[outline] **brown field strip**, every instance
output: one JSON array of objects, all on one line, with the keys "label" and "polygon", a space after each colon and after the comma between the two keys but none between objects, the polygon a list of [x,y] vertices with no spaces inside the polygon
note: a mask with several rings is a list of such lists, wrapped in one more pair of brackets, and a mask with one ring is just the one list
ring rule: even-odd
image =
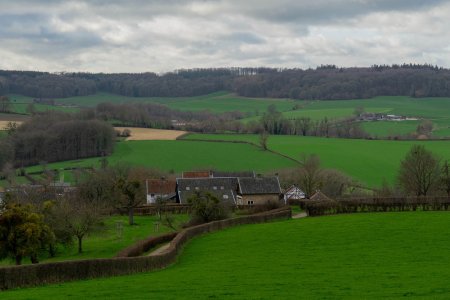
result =
[{"label": "brown field strip", "polygon": [[144,128],[124,127],[115,127],[115,130],[122,131],[125,129],[129,129],[131,132],[131,136],[126,139],[127,141],[132,140],[175,140],[180,136],[187,133],[185,131],[173,130],[154,129],[150,128]]},{"label": "brown field strip", "polygon": [[15,124],[19,125],[23,122],[21,121],[8,121],[0,120],[0,130],[6,130],[8,123],[10,122],[17,123]]}]

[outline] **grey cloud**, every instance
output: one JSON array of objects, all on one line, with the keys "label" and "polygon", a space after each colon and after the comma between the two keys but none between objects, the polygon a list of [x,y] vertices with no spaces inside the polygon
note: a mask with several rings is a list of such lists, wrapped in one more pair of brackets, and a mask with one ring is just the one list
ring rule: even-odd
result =
[{"label": "grey cloud", "polygon": [[7,63],[0,61],[0,68],[28,68],[34,61],[38,67],[46,66],[50,72],[56,66],[65,70],[94,71],[166,71],[179,68],[206,66],[254,65],[307,67],[328,63],[351,66],[378,63],[427,62],[450,66],[449,28],[450,5],[445,0],[330,0],[300,1],[290,0],[202,0],[192,1],[170,0],[131,0],[127,1],[111,0],[70,1],[54,0],[0,0],[0,40],[2,44],[1,52]]}]

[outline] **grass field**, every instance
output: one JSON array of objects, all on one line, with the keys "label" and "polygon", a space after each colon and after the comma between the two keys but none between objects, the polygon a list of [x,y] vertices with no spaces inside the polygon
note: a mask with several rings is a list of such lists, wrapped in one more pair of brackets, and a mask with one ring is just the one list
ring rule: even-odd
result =
[{"label": "grass field", "polygon": [[[334,168],[342,171],[365,184],[372,186],[381,186],[384,177],[388,182],[394,183],[397,172],[400,162],[412,145],[417,144],[425,145],[427,149],[431,151],[445,159],[450,159],[450,141],[400,141],[339,139],[312,137],[286,136],[270,136],[268,140],[268,148],[298,160],[302,153],[319,155],[324,166],[330,168]],[[236,141],[237,140],[258,143],[259,135],[240,135],[236,134],[220,135],[192,134],[185,137],[185,139],[222,140]]]},{"label": "grass field", "polygon": [[126,102],[147,103],[152,103],[163,104],[171,108],[186,111],[195,111],[208,110],[212,112],[217,112],[238,111],[250,113],[254,113],[255,111],[264,112],[270,104],[274,104],[281,111],[285,111],[291,109],[295,104],[295,100],[281,99],[271,99],[249,98],[239,97],[227,92],[219,92],[206,95],[193,97],[130,97],[106,93],[98,93],[94,95],[80,97],[76,97],[57,99],[58,103],[71,104],[82,106],[94,106],[103,102],[122,103]]},{"label": "grass field", "polygon": [[372,122],[362,122],[361,124],[363,129],[370,134],[375,137],[397,136],[400,135],[407,135],[415,132],[420,121],[402,121],[398,122],[388,121],[376,121]]},{"label": "grass field", "polygon": [[[104,228],[98,232],[86,237],[83,243],[83,254],[78,254],[76,241],[73,247],[67,249],[61,248],[57,256],[53,258],[48,258],[44,256],[40,257],[40,262],[46,262],[81,259],[102,258],[109,258],[113,257],[121,250],[146,237],[172,231],[172,229],[161,224],[158,232],[154,232],[154,223],[159,219],[155,216],[135,216],[135,221],[136,225],[128,226],[128,216],[113,216],[105,219],[104,223]],[[188,221],[188,215],[175,215],[177,224]],[[118,222],[123,223],[123,232],[121,238],[116,228]],[[11,265],[15,262],[8,260],[2,260],[0,265]],[[30,263],[27,259],[24,263]]]},{"label": "grass field", "polygon": [[[85,107],[94,106],[103,102],[122,103],[126,102],[149,103],[156,103],[165,105],[171,108],[186,111],[194,111],[207,110],[214,112],[240,111],[250,116],[241,121],[257,120],[264,113],[269,105],[274,104],[285,117],[292,119],[303,117],[309,117],[314,120],[319,120],[324,118],[333,119],[341,119],[352,115],[356,107],[363,107],[365,111],[414,117],[432,120],[435,125],[434,135],[440,137],[450,136],[450,98],[414,98],[403,96],[382,96],[369,99],[339,100],[338,101],[277,99],[253,98],[240,97],[228,92],[224,91],[201,96],[191,97],[130,97],[106,93],[98,93],[93,95],[56,99],[57,103]],[[381,137],[399,133],[409,133],[411,129],[416,129],[410,124],[386,124],[381,123],[363,125],[369,133]],[[31,97],[16,95],[9,95],[13,103],[14,111],[20,113],[26,113],[26,105],[32,101]],[[78,110],[77,108],[45,105],[35,105],[37,110],[42,111],[53,109],[71,112]],[[294,106],[300,107],[293,111]]]},{"label": "grass field", "polygon": [[393,298],[448,299],[450,295],[448,280],[450,276],[450,257],[447,252],[450,247],[450,218],[448,212],[406,212],[396,213],[354,214],[302,219],[236,227],[203,236],[195,239],[186,246],[176,264],[164,270],[134,275],[84,281],[3,292],[2,299],[86,299],[94,296],[98,299],[314,299],[376,299]]},{"label": "grass field", "polygon": [[[400,96],[383,96],[369,99],[340,100],[336,101],[324,100],[306,101],[300,100],[296,102],[301,108],[297,110],[292,110],[284,111],[283,114],[286,118],[293,119],[303,117],[308,117],[314,120],[319,120],[326,117],[329,119],[341,119],[352,115],[356,107],[363,107],[366,112],[374,112],[387,114],[391,114],[428,119],[432,120],[435,125],[435,129],[434,134],[441,137],[450,136],[450,130],[446,130],[450,125],[450,98],[415,98]],[[363,124],[368,133],[382,137],[390,135],[392,132],[397,133],[409,133],[410,128],[414,129],[410,122],[399,122],[404,124],[392,124],[397,122],[376,122],[368,124]],[[242,120],[246,122],[259,119],[256,117],[250,117]]]},{"label": "grass field", "polygon": [[[128,141],[124,142],[118,142],[112,156],[108,157],[108,163],[113,164],[121,162],[136,166],[143,166],[168,171],[180,172],[187,170],[205,169],[232,170],[253,170],[261,172],[285,168],[294,166],[295,162],[280,156],[264,151],[257,147],[246,144],[232,143],[205,142],[185,141]],[[74,167],[81,166],[86,167],[99,165],[99,158],[91,158],[81,160],[61,162],[49,164],[48,168],[54,168],[58,169],[66,167]],[[38,171],[42,169],[42,166],[35,166],[26,169],[29,171]]]}]

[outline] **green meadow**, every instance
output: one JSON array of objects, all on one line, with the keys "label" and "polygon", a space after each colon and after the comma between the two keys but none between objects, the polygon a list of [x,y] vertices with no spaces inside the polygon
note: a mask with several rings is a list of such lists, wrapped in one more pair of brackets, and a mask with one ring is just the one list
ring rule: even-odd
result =
[{"label": "green meadow", "polygon": [[[131,165],[149,167],[166,171],[179,172],[187,170],[205,169],[232,170],[253,170],[261,172],[292,167],[297,163],[284,157],[268,152],[263,151],[258,147],[246,144],[240,143],[199,142],[193,141],[124,141],[117,143],[113,154],[107,158],[109,164],[126,163]],[[68,167],[79,167],[100,166],[100,157],[71,161],[67,161],[48,164],[47,168],[56,169]],[[30,172],[42,170],[43,166],[34,166],[26,169]]]},{"label": "green meadow", "polygon": [[201,236],[188,243],[175,264],[163,270],[133,275],[83,281],[1,292],[2,299],[90,299],[94,290],[96,299],[316,299],[393,299],[407,297],[417,299],[450,299],[450,288],[447,281],[450,276],[450,257],[447,252],[450,247],[450,219],[447,212],[404,212],[400,213],[374,213],[328,216],[240,226]]},{"label": "green meadow", "polygon": [[130,97],[106,93],[98,93],[94,95],[86,96],[57,99],[57,102],[64,104],[69,104],[81,106],[94,106],[102,102],[121,103],[153,103],[166,105],[170,108],[185,111],[197,111],[208,110],[217,113],[232,111],[239,111],[246,113],[264,112],[268,106],[274,104],[278,110],[283,111],[291,109],[295,104],[295,100],[283,99],[246,98],[237,96],[227,92],[218,92],[206,95],[191,97]]},{"label": "green meadow", "polygon": [[[324,167],[333,168],[340,170],[367,185],[372,186],[380,186],[385,178],[388,183],[394,183],[400,162],[413,144],[421,144],[444,159],[450,159],[450,141],[400,141],[378,140],[336,139],[331,138],[288,136],[278,136],[274,135],[269,137],[268,142],[269,149],[298,160],[302,154],[318,154]],[[185,139],[216,140],[239,141],[246,141],[258,144],[259,135],[222,134],[224,135],[204,134],[192,134],[185,137]]]},{"label": "green meadow", "polygon": [[[155,231],[154,223],[160,220],[155,216],[134,216],[136,225],[128,226],[128,216],[113,216],[106,218],[103,222],[103,226],[99,228],[99,231],[85,237],[83,241],[83,253],[79,254],[77,247],[77,240],[72,247],[59,247],[57,255],[53,258],[49,258],[45,253],[40,256],[40,262],[49,262],[69,260],[100,258],[112,258],[120,251],[138,241],[153,235],[154,236],[174,230],[162,224],[159,227],[159,231]],[[180,225],[188,220],[188,215],[176,215],[176,224]],[[15,263],[11,260],[5,259],[0,261],[0,265],[12,265]],[[118,224],[122,224],[122,229],[121,233],[117,228]],[[24,263],[30,263],[30,260],[25,260]]]}]

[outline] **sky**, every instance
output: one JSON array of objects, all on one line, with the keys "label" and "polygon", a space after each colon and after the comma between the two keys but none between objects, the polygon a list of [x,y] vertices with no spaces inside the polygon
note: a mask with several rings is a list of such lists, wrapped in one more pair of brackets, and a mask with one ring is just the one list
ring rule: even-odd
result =
[{"label": "sky", "polygon": [[341,67],[368,66],[375,64],[427,63],[450,68],[450,1],[427,0],[227,0],[182,1],[178,0],[92,0],[88,1],[32,0],[0,0],[0,69],[17,70],[36,70],[54,72],[154,72],[161,73],[186,68],[223,67],[262,67],[313,68],[322,64],[334,64]]}]

